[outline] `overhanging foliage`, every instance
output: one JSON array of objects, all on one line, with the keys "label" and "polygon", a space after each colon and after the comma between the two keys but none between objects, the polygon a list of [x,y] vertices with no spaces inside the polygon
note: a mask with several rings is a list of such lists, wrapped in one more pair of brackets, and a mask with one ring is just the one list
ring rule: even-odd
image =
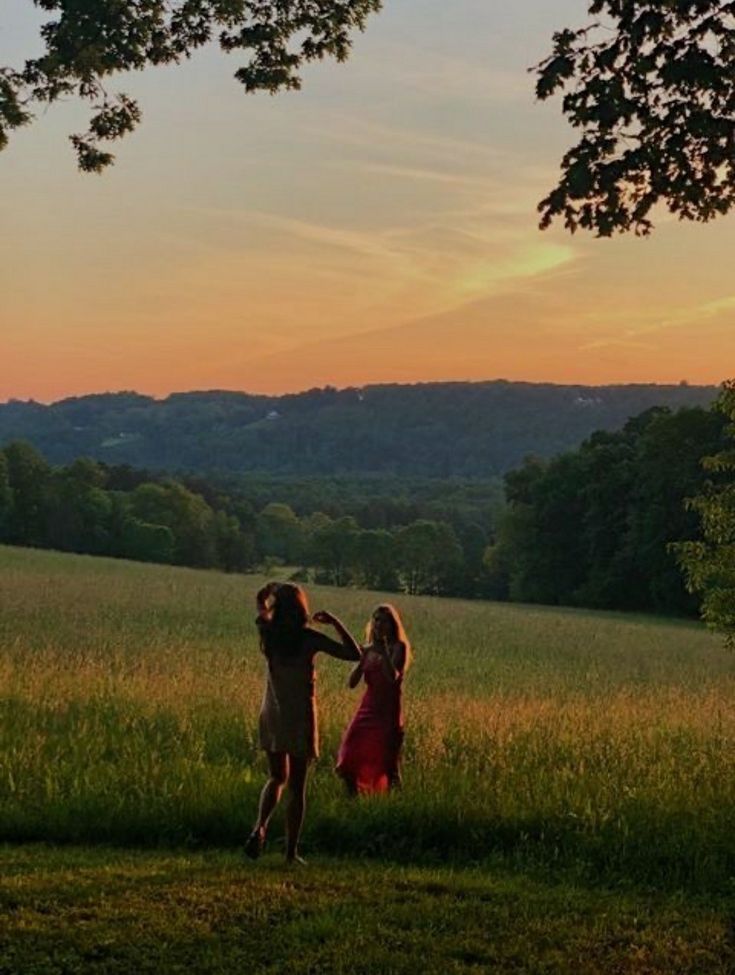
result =
[{"label": "overhanging foliage", "polygon": [[301,84],[299,72],[306,63],[328,57],[345,60],[350,50],[352,32],[363,29],[369,14],[380,9],[381,0],[33,0],[34,5],[55,15],[39,31],[45,48],[42,56],[28,60],[19,68],[0,67],[0,150],[7,144],[9,132],[32,121],[34,108],[73,95],[91,104],[92,112],[88,132],[70,136],[82,171],[99,172],[112,163],[115,157],[104,146],[132,131],[141,119],[140,105],[124,93],[109,94],[105,86],[109,77],[117,73],[179,62],[210,41],[217,41],[224,52],[243,52],[248,60],[234,74],[247,92],[298,89]]},{"label": "overhanging foliage", "polygon": [[542,228],[558,217],[572,233],[579,227],[603,236],[629,231],[645,235],[652,229],[651,209],[661,203],[680,218],[706,222],[729,211],[735,200],[735,3],[718,0],[594,0],[588,11],[601,20],[581,30],[562,30],[555,34],[552,54],[537,67],[537,94],[543,100],[563,90],[563,112],[582,137],[563,157],[560,182],[539,205]]}]

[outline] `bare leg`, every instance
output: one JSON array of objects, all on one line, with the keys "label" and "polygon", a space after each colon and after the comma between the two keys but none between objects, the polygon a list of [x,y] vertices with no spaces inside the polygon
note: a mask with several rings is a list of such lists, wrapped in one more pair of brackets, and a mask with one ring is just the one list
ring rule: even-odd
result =
[{"label": "bare leg", "polygon": [[289,761],[287,753],[267,752],[267,756],[269,768],[269,777],[261,792],[259,803],[258,817],[252,833],[246,845],[246,852],[253,858],[257,858],[261,851],[264,843],[269,821],[279,801],[289,775]]},{"label": "bare leg", "polygon": [[287,861],[292,862],[298,858],[298,842],[304,818],[306,784],[308,769],[308,757],[289,755],[289,776],[288,780],[289,792],[289,801],[286,814],[287,846],[286,857]]},{"label": "bare leg", "polygon": [[269,777],[262,790],[260,796],[258,817],[256,825],[256,829],[266,830],[270,819],[280,799],[283,789],[289,779],[289,759],[287,753],[267,752],[269,768]]}]

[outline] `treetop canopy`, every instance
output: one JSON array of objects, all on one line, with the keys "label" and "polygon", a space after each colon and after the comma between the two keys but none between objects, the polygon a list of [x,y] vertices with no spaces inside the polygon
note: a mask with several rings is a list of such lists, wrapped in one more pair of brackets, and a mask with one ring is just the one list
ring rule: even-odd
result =
[{"label": "treetop canopy", "polygon": [[381,0],[33,0],[34,5],[56,15],[40,28],[45,52],[18,68],[0,67],[0,150],[8,143],[8,132],[31,121],[33,104],[51,103],[64,96],[75,95],[93,106],[88,132],[71,136],[81,170],[99,172],[113,162],[114,156],[100,146],[132,132],[142,116],[137,102],[123,93],[109,94],[104,83],[114,73],[178,62],[214,39],[225,52],[246,52],[248,61],[234,73],[247,92],[300,88],[299,70],[308,62],[331,56],[342,62],[348,56],[353,31],[363,29],[368,16],[381,8]]},{"label": "treetop canopy", "polygon": [[652,230],[651,210],[661,202],[681,218],[705,222],[729,211],[735,200],[735,3],[718,0],[593,0],[588,11],[601,20],[581,30],[563,29],[554,35],[552,54],[538,66],[536,92],[541,100],[563,91],[562,111],[582,136],[564,156],[559,184],[539,205],[543,228],[559,217],[572,233],[579,227],[603,236],[628,231],[646,235]]},{"label": "treetop canopy", "polygon": [[[563,29],[554,34],[551,55],[536,67],[536,93],[541,100],[562,92],[562,111],[581,137],[564,155],[558,184],[539,205],[542,228],[559,218],[572,233],[579,227],[604,237],[619,232],[650,233],[654,206],[662,204],[683,219],[706,221],[729,211],[735,200],[735,3],[721,0],[592,0],[587,7],[594,22],[581,29]],[[53,16],[40,29],[45,52],[17,67],[0,67],[0,150],[7,144],[9,132],[31,121],[34,107],[73,95],[91,104],[89,131],[70,136],[82,171],[100,172],[115,159],[106,146],[133,130],[142,116],[137,102],[126,94],[107,92],[107,80],[116,73],[180,61],[208,42],[217,41],[224,52],[245,52],[246,62],[234,74],[248,92],[300,88],[300,71],[307,62],[328,57],[345,60],[355,31],[364,29],[369,15],[380,10],[382,0],[30,0]]]}]

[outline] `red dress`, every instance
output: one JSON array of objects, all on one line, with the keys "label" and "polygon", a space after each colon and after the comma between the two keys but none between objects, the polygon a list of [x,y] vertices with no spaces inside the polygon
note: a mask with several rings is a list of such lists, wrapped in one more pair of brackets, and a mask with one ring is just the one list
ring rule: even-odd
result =
[{"label": "red dress", "polygon": [[367,688],[355,715],[345,732],[339,749],[336,770],[358,793],[386,792],[398,777],[398,759],[403,737],[402,694],[402,673],[394,680],[387,675],[380,657],[374,653],[370,653],[364,665],[363,672]]}]

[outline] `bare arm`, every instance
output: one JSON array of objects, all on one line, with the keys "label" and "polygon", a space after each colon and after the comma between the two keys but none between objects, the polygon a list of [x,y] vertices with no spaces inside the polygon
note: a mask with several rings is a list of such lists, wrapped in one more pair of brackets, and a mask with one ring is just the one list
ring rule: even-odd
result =
[{"label": "bare arm", "polygon": [[268,600],[273,595],[278,584],[273,582],[270,582],[260,589],[256,595],[256,605],[259,618],[265,620],[268,618]]},{"label": "bare arm", "polygon": [[348,682],[349,689],[353,689],[358,686],[363,676],[363,667],[364,661],[362,658],[349,675]]},{"label": "bare arm", "polygon": [[362,654],[359,646],[354,638],[338,618],[327,611],[319,611],[313,615],[313,620],[318,623],[332,625],[337,632],[341,642],[338,643],[322,634],[317,634],[321,639],[315,648],[339,659],[355,661],[361,661]]}]

